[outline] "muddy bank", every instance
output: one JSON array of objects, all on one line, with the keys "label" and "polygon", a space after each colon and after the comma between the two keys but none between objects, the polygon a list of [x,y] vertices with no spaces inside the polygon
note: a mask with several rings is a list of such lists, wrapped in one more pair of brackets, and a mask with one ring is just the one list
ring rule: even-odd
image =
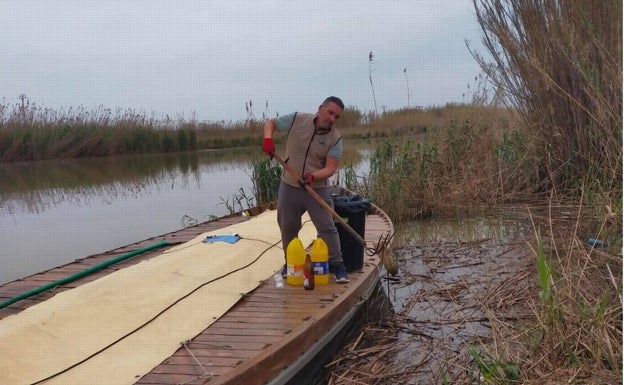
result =
[{"label": "muddy bank", "polygon": [[[425,384],[470,383],[484,376],[483,365],[490,358],[480,348],[504,336],[495,336],[497,328],[492,329],[492,322],[520,324],[532,314],[519,299],[526,298],[532,274],[536,274],[532,266],[532,255],[526,241],[525,224],[517,221],[501,223],[499,219],[478,219],[473,220],[421,223],[412,228],[402,229],[403,246],[394,249],[401,270],[397,277],[383,279],[385,290],[395,312],[381,323],[370,324],[360,331],[327,367],[330,371],[326,381],[331,384]],[[517,371],[512,363],[502,370]]]},{"label": "muddy bank", "polygon": [[533,207],[529,217],[520,215],[523,209],[506,209],[496,217],[421,221],[399,229],[394,246],[401,273],[395,278],[382,277],[383,285],[394,313],[380,322],[374,322],[359,330],[327,367],[329,373],[323,383],[336,384],[563,384],[604,385],[621,384],[622,340],[622,271],[621,238],[610,237],[608,248],[597,247],[588,237],[616,233],[613,220],[598,224],[592,216],[585,216],[579,207],[568,206],[539,211],[540,207]]}]

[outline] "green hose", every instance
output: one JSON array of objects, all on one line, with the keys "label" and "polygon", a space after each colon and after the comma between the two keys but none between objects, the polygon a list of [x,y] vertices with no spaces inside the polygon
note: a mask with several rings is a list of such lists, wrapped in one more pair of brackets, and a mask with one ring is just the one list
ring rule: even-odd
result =
[{"label": "green hose", "polygon": [[0,309],[8,306],[16,302],[29,297],[68,283],[98,271],[109,266],[122,261],[143,253],[159,248],[175,244],[164,240],[159,242],[127,253],[108,260],[71,275],[49,283],[18,295],[0,303]]}]

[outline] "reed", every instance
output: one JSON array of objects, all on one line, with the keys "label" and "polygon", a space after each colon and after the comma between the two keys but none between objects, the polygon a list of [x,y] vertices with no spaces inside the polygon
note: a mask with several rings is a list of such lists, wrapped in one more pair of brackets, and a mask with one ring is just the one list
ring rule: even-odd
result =
[{"label": "reed", "polygon": [[[519,125],[532,128],[521,135],[507,133],[496,147],[499,161],[508,161],[514,174],[523,173],[534,183],[533,202],[548,200],[546,210],[540,214],[539,204],[530,206],[535,231],[534,240],[529,243],[535,257],[534,268],[536,279],[486,295],[494,299],[483,303],[489,314],[497,314],[501,297],[514,298],[534,315],[522,324],[501,322],[499,316],[491,316],[493,341],[484,341],[480,351],[485,353],[489,363],[512,362],[518,367],[518,378],[513,383],[533,384],[578,383],[621,383],[622,373],[622,222],[622,101],[621,96],[622,72],[622,1],[587,2],[583,1],[529,1],[475,0],[474,4],[493,63],[477,57],[495,86],[506,90],[506,104],[519,113]],[[556,216],[557,208],[571,203],[577,207],[578,215],[574,221]],[[587,245],[588,236],[598,237],[610,244],[608,250]],[[499,384],[512,383],[500,371],[486,383]],[[474,357],[479,368],[492,369],[481,361]],[[536,159],[527,165],[526,159]]]},{"label": "reed", "polygon": [[[458,113],[459,106],[444,110],[445,116],[436,118],[438,125],[428,126],[421,134],[411,134],[383,139],[372,155],[368,174],[350,180],[359,182],[350,188],[361,191],[383,207],[397,223],[406,220],[433,215],[462,213],[480,208],[485,209],[512,202],[527,201],[534,197],[536,187],[540,182],[537,170],[539,159],[534,155],[528,131],[514,125],[509,113],[502,113],[500,108],[484,107],[467,108]],[[478,118],[472,118],[474,112],[479,111]],[[491,117],[489,122],[483,117]],[[454,119],[463,115],[462,119]]]},{"label": "reed", "polygon": [[102,106],[92,109],[81,107],[55,110],[22,100],[22,104],[0,104],[0,162],[27,161],[64,158],[95,157],[130,154],[161,153],[242,147],[256,145],[257,134],[242,122],[199,122],[192,118],[188,120],[181,116],[174,120],[169,118],[159,120],[153,117],[149,117],[143,112],[130,109],[111,110]]},{"label": "reed", "polygon": [[[493,339],[483,339],[479,351],[492,362],[511,362],[518,367],[518,378],[514,383],[500,373],[485,383],[494,384],[520,383],[525,384],[548,384],[571,383],[603,384],[620,383],[622,376],[622,271],[621,256],[615,255],[609,249],[598,249],[591,246],[576,233],[580,223],[586,220],[580,203],[576,224],[568,218],[562,219],[545,212],[531,210],[530,214],[535,230],[535,242],[530,243],[535,259],[536,280],[513,281],[504,287],[492,288],[484,294],[482,305],[489,317]],[[518,313],[528,313],[533,315],[522,322],[509,323],[500,320]],[[503,299],[514,298],[514,305],[509,305]],[[475,359],[475,365],[481,365]]]},{"label": "reed", "polygon": [[282,173],[279,163],[273,161],[265,156],[252,162],[252,174],[251,178],[253,185],[254,195],[257,203],[260,204],[269,203],[277,200],[277,193]]},{"label": "reed", "polygon": [[[86,157],[98,157],[129,154],[159,153],[258,146],[258,136],[263,122],[257,120],[242,122],[221,121],[215,122],[199,122],[193,118],[187,119],[183,117],[159,119],[147,116],[144,112],[131,109],[111,109],[100,106],[90,110],[84,107],[53,109],[35,104],[24,97],[21,104],[0,103],[0,162],[7,162]],[[478,107],[451,105],[441,107],[400,109],[396,111],[387,111],[382,114],[367,114],[350,105],[343,112],[339,125],[345,139],[394,138],[422,133],[434,125],[442,125],[451,118],[463,119],[468,116],[472,119],[482,119]],[[285,137],[277,135],[276,144],[282,144]]]},{"label": "reed", "polygon": [[535,133],[536,155],[542,159],[538,171],[544,180],[539,189],[546,192],[555,189],[559,191],[572,190],[578,194],[580,188],[592,181],[596,190],[602,192],[621,192],[622,176],[622,2],[615,0],[596,2],[581,1],[473,0],[479,22],[483,31],[485,44],[492,60],[476,55],[482,67],[496,87],[505,90],[505,100]]}]

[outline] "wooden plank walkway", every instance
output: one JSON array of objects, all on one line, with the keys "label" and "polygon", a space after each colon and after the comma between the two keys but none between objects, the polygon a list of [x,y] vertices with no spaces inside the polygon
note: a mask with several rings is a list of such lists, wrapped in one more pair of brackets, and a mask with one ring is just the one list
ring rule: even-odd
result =
[{"label": "wooden plank walkway", "polygon": [[[267,278],[261,286],[244,297],[223,316],[190,341],[180,341],[180,348],[171,356],[137,380],[136,384],[233,384],[237,383],[254,384],[265,384],[273,378],[296,358],[304,353],[355,306],[378,279],[380,265],[379,256],[365,256],[363,271],[350,273],[351,282],[347,284],[337,284],[332,281],[327,285],[317,285],[313,291],[306,291],[301,287],[286,286],[281,289],[275,287],[272,277]],[[216,230],[249,219],[239,215],[233,215],[217,220],[200,224],[95,255],[15,281],[0,285],[0,302],[126,253],[158,242],[163,239],[172,242],[185,242],[205,232]],[[41,294],[20,301],[0,310],[0,319],[23,310],[48,299],[60,291],[67,290],[97,279],[110,273],[153,257],[161,253],[163,249],[157,249],[121,262],[88,276]],[[365,241],[370,248],[382,235],[394,232],[392,224],[383,211],[374,206],[366,216]]]}]

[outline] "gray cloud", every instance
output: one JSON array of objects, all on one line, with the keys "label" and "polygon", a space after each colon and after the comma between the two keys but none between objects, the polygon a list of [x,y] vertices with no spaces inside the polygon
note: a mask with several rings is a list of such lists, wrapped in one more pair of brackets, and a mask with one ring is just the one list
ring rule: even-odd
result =
[{"label": "gray cloud", "polygon": [[470,0],[370,1],[330,1],[302,2],[280,1],[229,1],[220,3],[199,1],[48,1],[26,0],[1,2],[0,10],[0,97],[14,103],[22,92],[32,101],[49,107],[92,106],[131,108],[162,116],[182,113],[188,118],[193,110],[199,120],[240,120],[245,118],[245,102],[253,99],[257,118],[264,112],[265,101],[269,100],[269,114],[314,109],[323,98],[330,94],[342,97],[346,103],[366,111],[374,109],[368,76],[368,52],[373,51],[375,56],[373,77],[378,104],[393,109],[407,106],[406,86],[403,69],[407,69],[411,91],[411,104],[426,106],[460,101],[467,87],[479,70],[464,44],[464,39],[469,39],[477,49],[480,44],[480,32]]}]

